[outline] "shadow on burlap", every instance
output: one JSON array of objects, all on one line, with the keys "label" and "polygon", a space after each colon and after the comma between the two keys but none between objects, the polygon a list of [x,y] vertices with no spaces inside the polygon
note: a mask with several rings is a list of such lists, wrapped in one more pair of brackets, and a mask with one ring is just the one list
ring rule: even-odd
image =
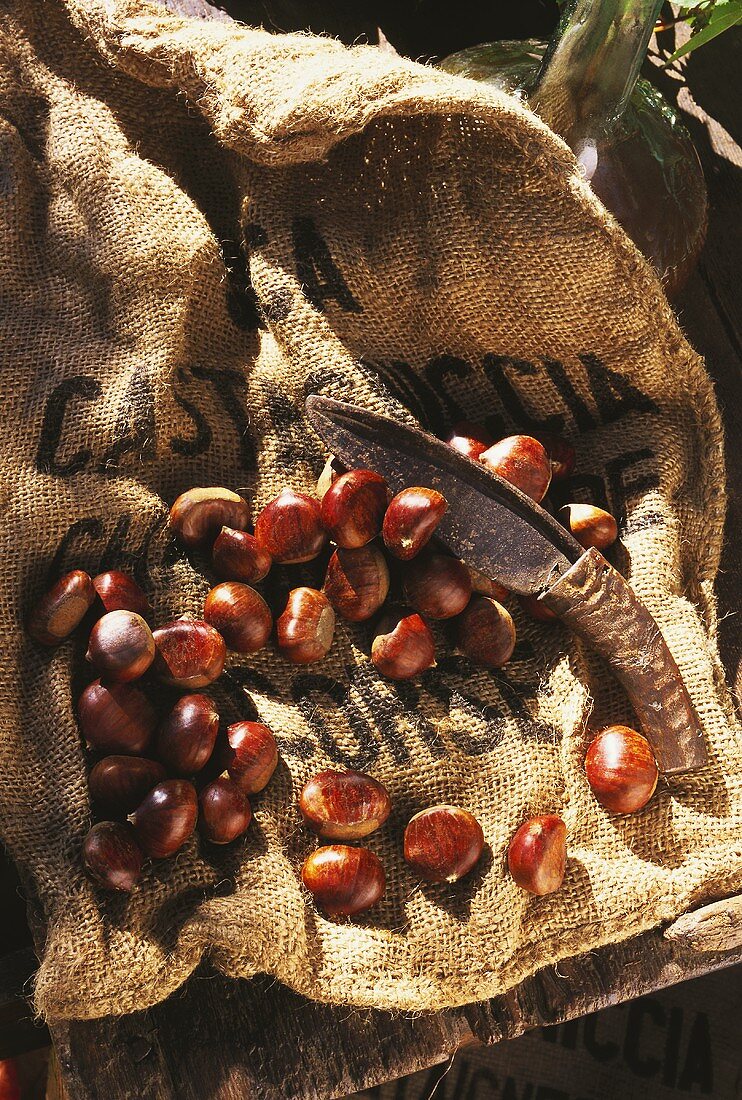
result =
[{"label": "shadow on burlap", "polygon": [[[715,651],[713,584],[720,548],[724,501],[719,419],[709,380],[680,333],[652,273],[576,174],[570,151],[519,104],[491,90],[368,48],[183,19],[146,5],[104,0],[16,0],[0,16],[3,387],[1,620],[6,643],[1,679],[2,836],[25,877],[45,945],[36,991],[38,1009],[47,1015],[88,1017],[144,1008],[177,989],[205,952],[226,973],[244,977],[264,970],[312,998],[398,1009],[433,1009],[497,995],[545,964],[640,932],[741,881],[742,749]],[[369,661],[369,630],[341,623],[328,660],[301,670],[289,666],[270,648],[250,659],[234,658],[213,696],[231,717],[260,715],[276,732],[284,759],[244,843],[211,853],[194,838],[175,859],[153,866],[131,898],[105,897],[81,873],[78,851],[91,819],[72,688],[83,682],[81,641],[44,653],[24,637],[21,618],[52,576],[71,566],[132,568],[152,596],[157,621],[199,609],[209,585],[204,563],[181,556],[164,527],[169,501],[194,483],[244,487],[257,510],[284,484],[309,488],[322,465],[322,450],[301,417],[309,390],[337,394],[418,419],[437,432],[462,415],[485,421],[495,434],[546,427],[564,432],[576,445],[579,464],[568,494],[608,504],[622,520],[618,561],[659,622],[688,685],[707,737],[711,764],[699,774],[665,783],[643,814],[610,818],[590,796],[581,767],[591,709],[602,720],[631,720],[625,698],[599,663],[562,630],[517,619],[519,646],[505,670],[484,673],[440,642],[438,666],[408,686],[379,681]],[[391,791],[395,815],[369,842],[385,863],[390,887],[379,908],[352,923],[327,920],[308,902],[297,873],[313,842],[298,823],[294,793],[308,775],[327,765],[370,769]],[[401,832],[409,813],[437,801],[461,803],[480,819],[490,851],[478,874],[458,887],[421,887],[402,861]],[[526,813],[560,812],[568,824],[570,859],[562,892],[540,900],[519,892],[503,870],[506,842]],[[318,581],[311,565],[271,583]]]}]

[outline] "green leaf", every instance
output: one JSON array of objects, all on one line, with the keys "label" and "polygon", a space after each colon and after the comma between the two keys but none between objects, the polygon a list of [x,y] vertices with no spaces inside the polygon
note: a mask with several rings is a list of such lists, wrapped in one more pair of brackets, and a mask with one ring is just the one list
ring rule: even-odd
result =
[{"label": "green leaf", "polygon": [[718,0],[714,5],[707,23],[701,30],[696,33],[669,58],[666,65],[671,63],[714,38],[742,21],[742,0]]}]

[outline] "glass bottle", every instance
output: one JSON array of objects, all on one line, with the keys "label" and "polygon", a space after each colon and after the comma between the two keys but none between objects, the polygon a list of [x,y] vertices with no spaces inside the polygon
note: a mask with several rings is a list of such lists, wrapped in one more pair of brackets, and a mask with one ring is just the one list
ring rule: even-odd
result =
[{"label": "glass bottle", "polygon": [[650,83],[637,77],[663,0],[571,0],[549,45],[535,41],[489,43],[451,54],[440,64],[448,71],[489,82],[528,99],[531,106],[572,148],[590,185],[658,271],[670,297],[678,292],[692,270],[703,243],[706,225],[706,191],[699,160],[689,136],[675,112]]}]

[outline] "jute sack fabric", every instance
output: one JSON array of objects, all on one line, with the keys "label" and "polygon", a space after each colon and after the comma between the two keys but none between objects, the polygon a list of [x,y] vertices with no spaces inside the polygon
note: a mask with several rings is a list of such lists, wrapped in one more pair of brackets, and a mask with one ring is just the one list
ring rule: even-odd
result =
[{"label": "jute sack fabric", "polygon": [[[204,955],[232,976],[266,972],[315,999],[422,1011],[500,994],[541,966],[644,930],[742,882],[742,748],[717,657],[712,586],[719,558],[724,499],[719,419],[708,377],[680,333],[653,274],[578,176],[570,151],[519,103],[484,87],[363,47],[183,18],[144,3],[125,6],[113,0],[9,0],[0,13],[3,390],[0,620],[6,648],[1,672],[2,835],[25,878],[43,952],[36,988],[36,1006],[48,1016],[86,1017],[142,1009],[175,991]],[[132,568],[152,596],[156,622],[202,609],[208,563],[182,555],[166,531],[167,506],[194,483],[243,487],[257,510],[284,485],[311,488],[324,459],[302,416],[307,390],[337,394],[418,419],[437,432],[462,414],[484,420],[495,433],[551,427],[575,441],[579,466],[567,495],[607,502],[622,522],[615,560],[654,613],[684,674],[707,738],[711,763],[700,773],[665,784],[642,815],[609,817],[590,796],[581,765],[591,723],[632,719],[624,697],[604,668],[565,631],[516,616],[519,648],[503,671],[483,672],[452,651],[440,630],[438,666],[407,686],[380,681],[369,661],[370,629],[339,623],[332,653],[323,663],[297,670],[269,648],[252,659],[233,659],[213,694],[226,720],[258,715],[276,731],[283,759],[244,842],[214,852],[193,838],[175,859],[154,864],[130,898],[106,896],[85,880],[78,857],[91,817],[74,705],[87,672],[82,638],[43,652],[24,635],[22,618],[52,577],[71,566]],[[298,822],[295,794],[307,776],[327,765],[367,769],[389,787],[395,809],[389,824],[368,840],[387,868],[388,890],[380,907],[352,922],[322,917],[300,887],[299,868],[314,842]],[[456,888],[421,886],[401,859],[401,831],[412,812],[441,800],[467,806],[482,823],[488,847],[480,870]],[[559,894],[536,900],[516,888],[503,869],[507,840],[527,813],[561,812],[569,828],[569,871]],[[265,591],[276,605],[290,585],[322,580],[312,565],[275,572]]]}]

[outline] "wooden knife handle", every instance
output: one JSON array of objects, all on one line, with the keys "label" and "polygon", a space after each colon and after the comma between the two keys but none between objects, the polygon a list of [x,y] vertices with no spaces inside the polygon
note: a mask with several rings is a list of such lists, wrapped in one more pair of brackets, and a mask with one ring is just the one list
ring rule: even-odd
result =
[{"label": "wooden knife handle", "polygon": [[702,732],[678,668],[655,621],[627,582],[596,549],[590,549],[538,599],[603,656],[627,693],[644,732],[653,748],[660,771],[666,775],[700,769],[708,762]]}]

